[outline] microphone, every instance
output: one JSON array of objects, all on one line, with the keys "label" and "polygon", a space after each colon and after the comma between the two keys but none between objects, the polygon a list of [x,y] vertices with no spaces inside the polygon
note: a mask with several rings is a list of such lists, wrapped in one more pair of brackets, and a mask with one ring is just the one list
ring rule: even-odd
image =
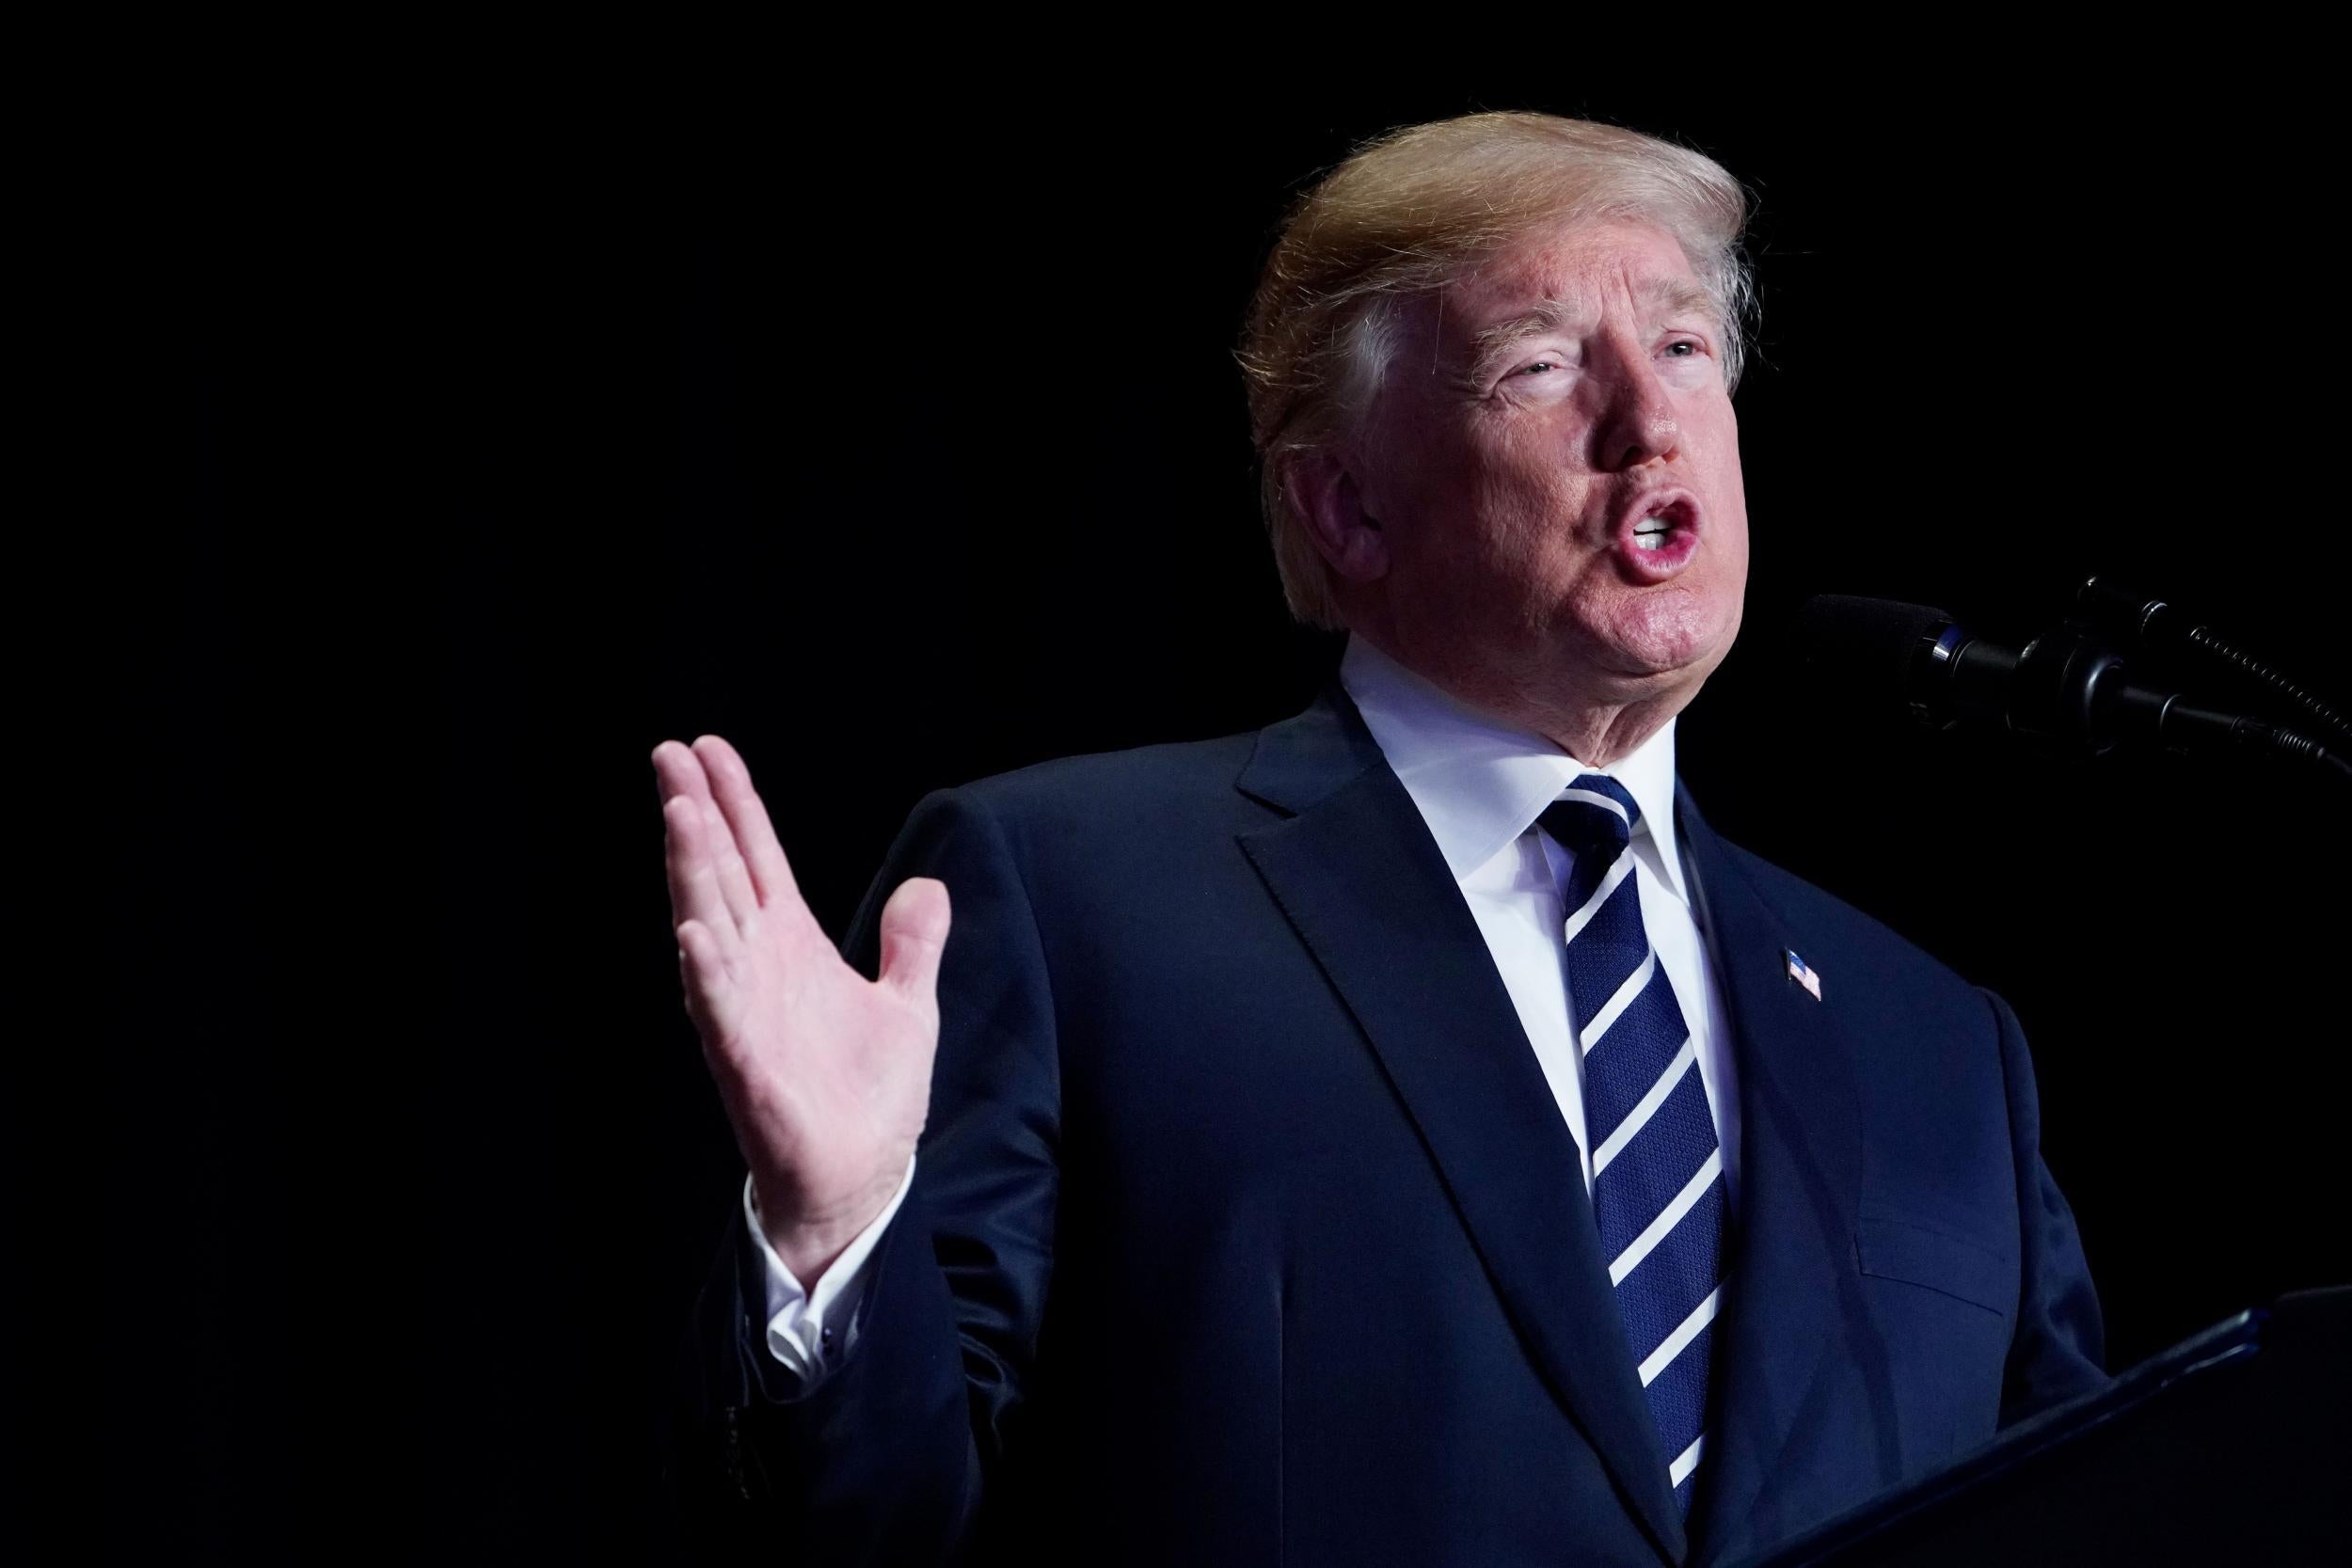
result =
[{"label": "microphone", "polygon": [[1918,721],[1937,729],[1974,722],[2096,756],[2121,748],[2162,750],[2190,755],[2264,753],[2327,767],[2352,778],[2352,762],[2312,738],[2254,717],[2199,705],[2179,692],[2141,685],[2130,677],[2123,660],[2084,627],[2069,625],[2013,650],[1972,635],[1939,609],[1848,595],[1820,595],[1798,612],[1797,641],[1807,666],[1867,702],[1905,708]]},{"label": "microphone", "polygon": [[2102,573],[2087,578],[2076,591],[2076,611],[2088,624],[2114,639],[2122,653],[2144,652],[2160,662],[2198,659],[2238,683],[2250,694],[2256,692],[2276,702],[2282,718],[2293,708],[2296,722],[2314,726],[2337,746],[2352,743],[2352,723],[2297,681],[2225,640],[2213,626],[2193,620],[2173,606]]}]

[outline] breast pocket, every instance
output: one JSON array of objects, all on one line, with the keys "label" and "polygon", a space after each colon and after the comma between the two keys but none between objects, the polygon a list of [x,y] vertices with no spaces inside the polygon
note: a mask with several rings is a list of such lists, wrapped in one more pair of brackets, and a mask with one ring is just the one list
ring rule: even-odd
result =
[{"label": "breast pocket", "polygon": [[1905,1219],[1866,1215],[1860,1219],[1857,1234],[1858,1262],[1861,1274],[1928,1289],[2006,1318],[2012,1314],[2017,1297],[2019,1270],[2016,1259],[1990,1245],[1958,1234]]}]

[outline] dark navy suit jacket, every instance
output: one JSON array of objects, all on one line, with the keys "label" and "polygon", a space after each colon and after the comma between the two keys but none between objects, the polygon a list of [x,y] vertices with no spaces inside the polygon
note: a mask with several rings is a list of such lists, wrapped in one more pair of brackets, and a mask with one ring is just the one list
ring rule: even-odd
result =
[{"label": "dark navy suit jacket", "polygon": [[[1336,680],[1306,713],[1250,736],[1060,760],[927,797],[909,818],[845,945],[871,975],[880,903],[907,876],[941,877],[952,893],[932,1105],[909,1196],[878,1249],[854,1348],[807,1391],[765,1351],[756,1251],[735,1234],[697,1311],[670,1464],[692,1510],[781,1560],[1360,1565],[1715,1562],[1751,1553],[1983,1441],[2007,1421],[2101,1381],[2099,1312],[2069,1211],[2040,1157],[2034,1080],[2010,1009],[1863,914],[1717,837],[1682,794],[1679,831],[1736,1031],[1743,1163],[1706,1458],[1689,1519],[1679,1517],[1613,1301],[1575,1149],[1479,930],[1415,806]],[[1789,948],[1824,977],[1819,1001],[1788,975]]]}]

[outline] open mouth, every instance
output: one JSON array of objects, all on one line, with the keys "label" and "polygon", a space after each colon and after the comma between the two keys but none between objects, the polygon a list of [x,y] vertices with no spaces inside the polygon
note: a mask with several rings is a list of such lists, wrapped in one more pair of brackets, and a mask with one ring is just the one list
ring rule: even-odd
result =
[{"label": "open mouth", "polygon": [[1636,581],[1660,582],[1678,573],[1695,552],[1699,536],[1699,514],[1694,499],[1679,491],[1652,496],[1636,503],[1619,528],[1615,553],[1622,566]]}]

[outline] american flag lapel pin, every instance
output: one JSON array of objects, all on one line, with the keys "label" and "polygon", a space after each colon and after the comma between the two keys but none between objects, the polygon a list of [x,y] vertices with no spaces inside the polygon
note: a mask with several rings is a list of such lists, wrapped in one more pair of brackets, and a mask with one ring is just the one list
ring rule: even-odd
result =
[{"label": "american flag lapel pin", "polygon": [[1801,986],[1818,1002],[1821,997],[1821,984],[1820,974],[1806,964],[1793,949],[1785,950],[1788,974]]}]

